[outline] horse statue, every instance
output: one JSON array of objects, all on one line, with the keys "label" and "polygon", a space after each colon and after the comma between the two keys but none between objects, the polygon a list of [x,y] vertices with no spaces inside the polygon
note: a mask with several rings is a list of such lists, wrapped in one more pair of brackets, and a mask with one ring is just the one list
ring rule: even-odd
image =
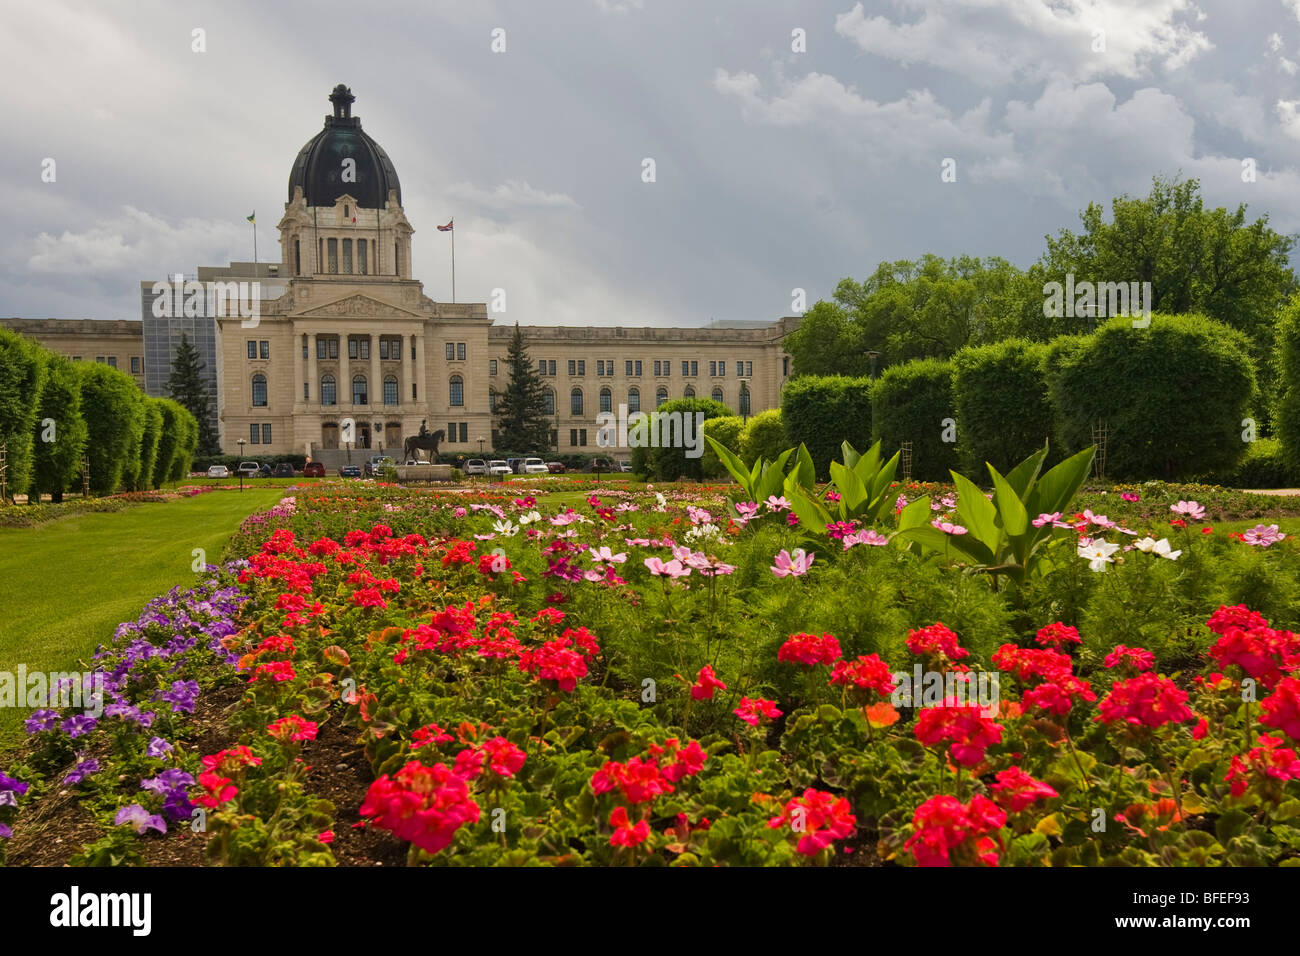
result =
[{"label": "horse statue", "polygon": [[416,450],[424,449],[430,452],[429,457],[430,463],[438,458],[438,447],[445,437],[445,430],[439,429],[430,433],[408,437],[404,442],[404,459],[420,460]]}]

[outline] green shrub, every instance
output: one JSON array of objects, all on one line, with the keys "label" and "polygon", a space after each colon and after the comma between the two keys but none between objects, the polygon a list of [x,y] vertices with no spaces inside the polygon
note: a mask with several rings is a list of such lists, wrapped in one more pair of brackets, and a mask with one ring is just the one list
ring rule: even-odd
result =
[{"label": "green shrub", "polygon": [[802,376],[788,382],[783,389],[780,410],[785,429],[784,447],[796,447],[801,443],[807,446],[820,480],[829,476],[829,463],[838,457],[843,442],[847,440],[856,448],[866,448],[872,444],[872,383],[870,379],[839,376]]},{"label": "green shrub", "polygon": [[[80,473],[87,437],[86,425],[82,416],[80,381],[75,364],[68,358],[52,353],[46,353],[47,376],[34,426],[34,470],[29,494],[36,496],[47,493],[58,499]],[[53,441],[43,440],[46,431],[43,421],[53,419]]]},{"label": "green shrub", "polygon": [[1136,478],[1176,479],[1232,469],[1245,452],[1242,424],[1255,393],[1255,371],[1245,336],[1228,326],[1200,315],[1155,315],[1148,328],[1135,328],[1130,317],[1115,317],[1091,336],[1051,342],[1045,366],[1059,437],[1071,453],[1093,443],[1092,428],[1100,420],[1107,426],[1106,476],[1120,480]]},{"label": "green shrub", "polygon": [[[733,453],[739,454],[741,435],[744,425],[744,419],[739,416],[724,416],[705,420],[703,432],[716,440]],[[718,478],[729,474],[710,445],[705,443],[702,465],[704,476],[708,478]]]},{"label": "green shrub", "polygon": [[[674,481],[684,478],[703,479],[703,456],[692,458],[687,456],[688,449],[682,446],[681,436],[674,435],[667,436],[675,447],[649,447],[634,450],[632,461],[633,471],[655,481]],[[694,398],[690,399],[683,398],[666,402],[654,411],[647,413],[645,435],[647,441],[652,433],[658,442],[662,436],[661,420],[656,417],[676,412],[686,416],[702,413],[707,421],[714,418],[732,417],[732,412],[727,406],[709,399]],[[695,421],[690,420],[691,437],[708,450],[701,434],[694,433]],[[636,450],[644,451],[644,471],[637,467]],[[629,422],[629,441],[634,440],[634,423]]]},{"label": "green shrub", "polygon": [[151,488],[163,427],[163,415],[158,400],[145,396],[145,424],[140,447],[140,468],[135,483],[134,490],[141,491]]},{"label": "green shrub", "polygon": [[1296,294],[1280,312],[1275,329],[1275,363],[1279,379],[1279,394],[1274,413],[1274,433],[1281,443],[1283,454],[1293,473],[1300,473],[1300,294]]},{"label": "green shrub", "polygon": [[786,432],[781,410],[776,408],[761,412],[750,418],[740,436],[739,457],[750,466],[760,457],[769,460],[775,460],[778,455],[788,447]]},{"label": "green shrub", "polygon": [[144,397],[133,379],[116,369],[96,363],[82,363],[77,367],[81,383],[83,416],[88,428],[87,450],[90,461],[90,487],[95,494],[112,494],[122,485],[130,486],[140,469],[140,446],[145,425]]},{"label": "green shrub", "polygon": [[181,426],[177,449],[168,476],[173,481],[179,481],[187,477],[193,467],[193,461],[198,449],[200,438],[200,428],[197,419],[185,407],[180,407],[180,422]]},{"label": "green shrub", "polygon": [[1300,483],[1300,475],[1292,466],[1279,440],[1265,438],[1249,443],[1245,455],[1235,468],[1229,471],[1207,476],[1202,480],[1208,484],[1216,484],[1234,488],[1270,489],[1275,488],[1293,487]]},{"label": "green shrub", "polygon": [[45,351],[12,331],[0,327],[0,443],[6,446],[7,465],[6,474],[6,494],[11,497],[25,491],[30,484],[34,465],[34,429],[46,374]]},{"label": "green shrub", "polygon": [[912,480],[950,481],[949,470],[958,467],[955,443],[944,439],[960,435],[960,422],[953,423],[952,363],[938,359],[924,359],[893,365],[882,373],[873,389],[872,412],[875,428],[874,439],[882,441],[882,455],[888,457],[899,451],[904,441],[912,442]]},{"label": "green shrub", "polygon": [[963,349],[954,354],[952,383],[954,414],[958,428],[957,452],[967,473],[982,482],[986,474],[985,463],[990,463],[1004,473],[1048,443],[1053,428],[1053,415],[1043,371],[1044,347],[1017,339],[1009,339],[993,344]]}]

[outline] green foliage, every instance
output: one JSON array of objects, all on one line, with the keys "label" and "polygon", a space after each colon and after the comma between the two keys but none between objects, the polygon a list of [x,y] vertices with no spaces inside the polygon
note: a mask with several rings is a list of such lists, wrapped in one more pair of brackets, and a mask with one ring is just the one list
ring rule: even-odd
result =
[{"label": "green foliage", "polygon": [[[714,438],[734,453],[739,454],[744,420],[739,416],[729,415],[706,420],[702,429],[705,434]],[[710,478],[722,477],[727,474],[727,470],[711,447],[706,444],[702,461],[703,476]]]},{"label": "green foliage", "polygon": [[6,491],[10,497],[24,491],[31,481],[34,462],[34,427],[46,374],[46,368],[41,349],[14,332],[0,327],[0,442],[7,447]]},{"label": "green foliage", "polygon": [[1283,454],[1293,472],[1300,472],[1300,293],[1291,298],[1278,315],[1275,334],[1276,346],[1274,362],[1279,378],[1278,396],[1274,417],[1274,434],[1281,440]]},{"label": "green foliage", "polygon": [[1242,439],[1243,423],[1255,393],[1255,376],[1247,342],[1240,333],[1203,315],[1170,316],[1153,316],[1149,328],[1134,328],[1132,318],[1116,317],[1087,338],[1070,338],[1051,343],[1046,361],[1047,377],[1060,439],[1071,452],[1092,444],[1092,426],[1103,420],[1108,428],[1106,475],[1119,479],[1149,477],[1171,480],[1233,468],[1247,449]]},{"label": "green foliage", "polygon": [[[504,390],[497,395],[496,428],[498,434],[494,443],[500,447],[527,449],[533,454],[550,449],[550,433],[554,422],[545,414],[547,386],[543,382],[528,354],[520,327],[516,322],[505,362],[509,378]],[[556,395],[556,402],[567,400],[568,396]]]},{"label": "green foliage", "polygon": [[154,487],[152,483],[156,465],[163,426],[163,415],[158,400],[145,396],[144,401],[144,428],[140,445],[139,472],[135,481],[133,490],[142,491]]},{"label": "green foliage", "polygon": [[964,349],[954,355],[952,384],[955,418],[959,425],[957,449],[966,470],[979,472],[987,462],[1004,471],[1042,447],[1052,435],[1053,417],[1043,370],[1044,348],[1021,339],[1009,339],[994,344]]},{"label": "green foliage", "polygon": [[1211,483],[1237,488],[1268,489],[1297,487],[1300,483],[1300,472],[1290,461],[1281,442],[1277,439],[1262,438],[1248,444],[1246,453],[1234,469],[1205,479]]},{"label": "green foliage", "polygon": [[785,445],[801,444],[807,447],[819,478],[826,478],[829,474],[829,465],[846,441],[858,448],[870,444],[872,420],[872,382],[866,378],[851,378],[843,376],[816,376],[804,375],[787,383],[782,391],[780,412],[785,426]]},{"label": "green foliage", "polygon": [[760,459],[773,460],[787,445],[786,429],[780,408],[774,408],[763,411],[749,418],[739,438],[739,448],[735,449],[743,461],[750,465]]},{"label": "green foliage", "polygon": [[169,480],[179,481],[188,476],[191,469],[191,464],[198,451],[200,431],[199,423],[188,411],[182,408],[180,435],[177,449],[168,474]]},{"label": "green foliage", "polygon": [[[942,480],[957,463],[955,443],[943,439],[952,436],[953,425],[944,423],[946,419],[955,419],[952,384],[952,364],[936,359],[909,362],[889,368],[875,384],[872,393],[873,434],[888,454],[898,451],[905,440],[912,443],[912,478],[919,480]],[[960,438],[962,423],[956,420],[956,436]]]},{"label": "green foliage", "polygon": [[[34,429],[34,452],[35,464],[30,491],[31,495],[50,494],[57,500],[80,472],[87,436],[87,428],[81,412],[81,394],[80,381],[75,364],[67,357],[47,352],[45,358],[48,375],[42,392]],[[46,431],[43,421],[53,419],[53,441],[42,440]]]},{"label": "green foliage", "polygon": [[[703,436],[695,432],[696,419],[688,417],[698,414],[704,414],[704,421],[717,418],[730,418],[733,414],[727,406],[709,399],[697,398],[684,398],[666,401],[654,411],[645,413],[644,426],[639,427],[635,421],[629,421],[629,443],[640,430],[640,444],[649,444],[651,434],[656,436],[657,447],[644,447],[644,472],[651,481],[673,481],[683,478],[703,479],[704,475],[703,457],[688,457],[683,437],[677,433],[676,428],[668,429],[671,419],[658,417],[680,412],[683,426],[689,420],[690,435],[697,446],[696,450],[709,447]],[[635,472],[641,475],[635,454],[631,463]]]},{"label": "green foliage", "polygon": [[82,363],[78,368],[81,386],[83,415],[88,428],[87,450],[90,458],[91,490],[97,494],[111,494],[124,485],[130,487],[140,471],[140,447],[145,426],[145,416],[143,396],[134,380],[118,370],[95,363]]},{"label": "green foliage", "polygon": [[202,372],[205,367],[197,350],[183,332],[167,383],[168,395],[189,411],[196,421],[198,432],[198,448],[205,454],[213,455],[221,453],[217,434],[214,427],[212,409],[213,399],[202,377]]}]

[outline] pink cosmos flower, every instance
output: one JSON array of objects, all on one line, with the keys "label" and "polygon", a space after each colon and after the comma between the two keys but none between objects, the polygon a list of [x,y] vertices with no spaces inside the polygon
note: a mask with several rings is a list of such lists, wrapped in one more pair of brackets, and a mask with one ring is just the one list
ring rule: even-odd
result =
[{"label": "pink cosmos flower", "polygon": [[752,502],[736,502],[735,509],[742,518],[749,519],[755,516],[759,510],[759,504]]},{"label": "pink cosmos flower", "polygon": [[945,533],[956,536],[968,533],[966,528],[941,519],[936,518],[931,522],[932,526]]},{"label": "pink cosmos flower", "polygon": [[589,548],[592,562],[600,562],[623,563],[627,560],[627,553],[622,553],[614,554],[609,547],[603,546],[599,548]]},{"label": "pink cosmos flower", "polygon": [[1183,515],[1192,520],[1199,521],[1205,516],[1205,508],[1195,501],[1186,501],[1180,500],[1174,505],[1170,506],[1170,511],[1176,515]]},{"label": "pink cosmos flower", "polygon": [[769,511],[775,512],[790,509],[790,504],[784,496],[779,497],[772,495],[765,501]]},{"label": "pink cosmos flower", "polygon": [[673,579],[680,577],[687,576],[691,573],[690,569],[684,566],[680,560],[674,559],[666,563],[657,557],[652,557],[643,560],[645,565],[654,576],[666,576]]},{"label": "pink cosmos flower", "polygon": [[873,529],[866,529],[861,531],[845,535],[842,540],[843,547],[846,551],[858,544],[862,544],[870,546],[883,546],[889,543],[889,538],[878,533]]},{"label": "pink cosmos flower", "polygon": [[804,549],[795,549],[793,553],[784,549],[774,557],[774,565],[770,568],[777,577],[800,576],[810,571],[815,555],[805,553]]},{"label": "pink cosmos flower", "polygon": [[1263,547],[1267,547],[1286,538],[1285,534],[1281,533],[1277,524],[1273,524],[1266,526],[1262,523],[1241,533],[1241,540],[1248,545]]}]

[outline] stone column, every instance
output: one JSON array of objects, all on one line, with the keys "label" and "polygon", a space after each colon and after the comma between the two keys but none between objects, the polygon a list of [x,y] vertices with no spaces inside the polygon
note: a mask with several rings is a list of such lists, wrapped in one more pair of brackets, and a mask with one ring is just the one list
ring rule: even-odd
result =
[{"label": "stone column", "polygon": [[300,353],[302,348],[303,336],[296,329],[291,339],[292,345],[293,379],[293,391],[290,406],[296,414],[303,409],[304,401],[302,395],[303,367],[303,361]]},{"label": "stone column", "polygon": [[309,399],[304,403],[309,409],[313,402],[318,406],[320,402],[319,388],[320,386],[319,379],[317,353],[317,334],[313,332],[308,335],[308,371]]}]

